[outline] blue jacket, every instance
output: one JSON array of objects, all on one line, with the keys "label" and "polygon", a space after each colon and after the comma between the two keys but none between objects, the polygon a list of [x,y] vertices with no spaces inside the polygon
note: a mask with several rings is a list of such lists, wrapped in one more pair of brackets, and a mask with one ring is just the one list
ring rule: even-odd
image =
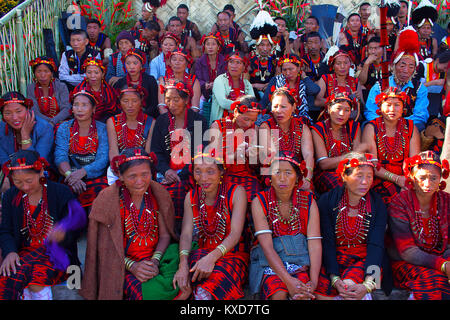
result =
[{"label": "blue jacket", "polygon": [[[109,164],[109,147],[106,126],[105,124],[98,121],[96,121],[96,125],[98,138],[98,146],[95,159],[93,162],[83,167],[86,171],[87,175],[86,176],[87,179],[93,179],[101,176],[105,174],[105,171]],[[75,120],[72,119],[61,124],[57,131],[55,145],[55,164],[58,166],[64,162],[70,163],[69,156],[70,128]]]},{"label": "blue jacket", "polygon": [[[35,118],[36,123],[35,124],[31,134],[32,144],[28,150],[37,151],[41,156],[51,163],[53,160],[51,153],[54,139],[53,136],[53,127],[45,120],[36,115]],[[15,152],[15,145],[13,129],[2,120],[0,123],[0,163],[3,164],[9,160],[9,156]]]}]

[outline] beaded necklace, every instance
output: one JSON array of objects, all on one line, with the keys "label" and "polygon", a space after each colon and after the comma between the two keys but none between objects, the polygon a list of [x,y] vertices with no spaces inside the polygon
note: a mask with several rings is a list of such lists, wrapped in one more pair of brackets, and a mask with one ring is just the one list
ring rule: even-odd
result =
[{"label": "beaded necklace", "polygon": [[303,130],[301,121],[296,119],[292,118],[290,122],[290,126],[288,131],[284,132],[281,128],[276,121],[274,121],[275,125],[275,129],[277,129],[279,133],[280,137],[275,142],[276,147],[281,151],[290,151],[297,155],[301,155],[301,144],[302,134]]},{"label": "beaded necklace", "polygon": [[239,96],[245,95],[245,85],[242,74],[239,80],[239,95],[238,97],[233,87],[233,83],[231,75],[227,72],[226,75],[229,85],[231,89],[228,98],[229,99],[233,101],[236,101]]},{"label": "beaded necklace", "polygon": [[118,144],[120,151],[127,148],[131,148],[142,147],[145,142],[144,132],[145,126],[144,124],[145,120],[144,112],[140,111],[136,119],[138,124],[134,134],[133,139],[129,140],[128,137],[128,127],[127,122],[126,115],[123,111],[118,117],[119,123],[119,128],[121,128],[118,133]]},{"label": "beaded necklace", "polygon": [[425,220],[422,216],[424,212],[421,210],[419,202],[414,192],[413,195],[413,203],[414,215],[412,223],[412,228],[413,232],[417,235],[417,239],[421,246],[425,251],[430,253],[437,249],[438,251],[442,251],[442,239],[440,231],[440,218],[439,213],[437,209],[437,193],[434,194],[432,198],[431,203],[429,210],[429,218]]},{"label": "beaded necklace", "polygon": [[218,71],[219,56],[217,54],[216,59],[215,66],[214,70],[211,66],[211,63],[209,57],[209,55],[206,55],[207,64],[209,77],[209,82],[213,82],[216,79]]},{"label": "beaded necklace", "polygon": [[38,105],[39,109],[41,113],[50,118],[52,118],[59,113],[59,107],[56,98],[53,96],[54,94],[53,80],[52,82],[51,80],[48,91],[48,96],[44,96],[42,88],[38,83],[35,84],[35,88],[34,92]]},{"label": "beaded necklace", "polygon": [[199,213],[197,217],[194,217],[193,221],[199,231],[199,238],[203,240],[205,244],[209,244],[210,245],[219,243],[224,240],[226,232],[226,224],[229,213],[227,208],[226,197],[226,187],[223,182],[219,187],[216,200],[214,207],[217,211],[214,215],[213,221],[209,221],[205,201],[206,193],[198,187],[196,192],[197,196],[197,203],[193,203],[192,206],[197,205]]},{"label": "beaded necklace", "polygon": [[35,220],[33,217],[30,209],[29,198],[27,194],[23,194],[22,198],[23,200],[23,205],[25,216],[25,227],[20,230],[23,236],[27,235],[27,240],[31,242],[37,241],[39,244],[43,243],[52,228],[54,223],[54,219],[48,212],[47,189],[47,185],[45,182],[42,186],[42,198],[40,202],[41,208],[37,218]]},{"label": "beaded necklace", "polygon": [[[180,143],[180,139],[177,141],[171,138],[175,131],[176,130],[175,125],[175,117],[169,110],[168,112],[168,116],[169,122],[168,133],[165,138],[166,143],[167,147],[166,150],[171,152],[174,151],[175,147]],[[182,162],[178,164],[175,164],[173,155],[171,155],[170,165],[169,163],[170,168],[174,170],[178,170],[183,168],[185,164]],[[183,130],[187,128],[187,118],[188,120],[187,111],[187,107],[185,111],[184,119]],[[183,156],[183,150],[179,151],[181,152],[179,156],[182,158]]]},{"label": "beaded necklace", "polygon": [[88,133],[87,138],[87,143],[84,145],[80,145],[80,129],[78,121],[75,119],[72,126],[71,125],[70,129],[69,152],[73,154],[83,154],[83,155],[92,153],[97,150],[98,142],[98,137],[97,133],[95,120],[92,120]]},{"label": "beaded necklace", "polygon": [[347,245],[349,249],[352,244],[354,248],[357,242],[361,244],[366,240],[369,229],[371,216],[370,211],[370,201],[366,201],[365,197],[361,197],[357,207],[358,213],[355,218],[356,220],[353,227],[350,226],[349,217],[349,208],[355,208],[349,206],[348,192],[345,191],[339,205],[339,212],[337,216],[335,230],[336,240],[339,245]]},{"label": "beaded necklace", "polygon": [[141,246],[143,240],[145,246],[148,246],[147,240],[153,241],[157,238],[158,234],[157,211],[154,209],[150,194],[146,191],[143,197],[144,199],[144,208],[142,208],[142,217],[140,217],[140,213],[136,206],[132,201],[130,191],[123,185],[120,186],[121,196],[121,205],[122,209],[127,208],[129,209],[125,211],[125,232],[128,238],[132,240],[133,243],[139,240],[138,245]]},{"label": "beaded necklace", "polygon": [[300,216],[300,209],[308,209],[308,200],[306,196],[302,195],[299,188],[295,190],[290,204],[289,217],[285,218],[281,215],[280,209],[281,201],[277,200],[275,190],[272,186],[268,192],[268,221],[275,236],[279,236],[289,234],[295,234],[306,230],[306,224]]},{"label": "beaded necklace", "polygon": [[378,127],[377,140],[378,151],[382,156],[384,160],[393,161],[402,160],[404,155],[404,150],[406,145],[406,141],[405,136],[408,132],[407,126],[407,122],[404,118],[400,118],[397,124],[395,133],[394,144],[392,145],[390,144],[388,136],[387,136],[385,124],[381,116],[376,119],[377,129]]},{"label": "beaded necklace", "polygon": [[325,123],[325,140],[326,148],[328,151],[328,157],[336,157],[351,151],[351,143],[346,129],[346,125],[342,126],[340,134],[340,140],[335,140],[333,133],[331,129],[331,120],[326,118]]}]

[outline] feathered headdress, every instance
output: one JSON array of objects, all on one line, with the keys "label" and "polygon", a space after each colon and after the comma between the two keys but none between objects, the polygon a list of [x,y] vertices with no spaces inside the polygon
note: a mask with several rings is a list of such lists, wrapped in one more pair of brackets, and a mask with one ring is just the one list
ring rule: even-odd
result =
[{"label": "feathered headdress", "polygon": [[392,57],[394,64],[398,63],[403,56],[408,55],[413,56],[416,62],[416,67],[419,63],[419,57],[420,47],[419,38],[417,32],[411,25],[400,32],[398,38],[398,48]]},{"label": "feathered headdress", "polygon": [[274,43],[272,38],[276,36],[278,32],[278,27],[268,12],[264,10],[260,6],[260,10],[250,26],[250,36],[256,41],[256,45],[260,44],[262,40],[266,39],[273,45]]},{"label": "feathered headdress", "polygon": [[438,13],[436,9],[436,5],[432,4],[429,0],[422,0],[418,6],[413,10],[412,15],[412,24],[418,27],[420,27],[427,22],[432,26],[437,19],[438,17]]}]

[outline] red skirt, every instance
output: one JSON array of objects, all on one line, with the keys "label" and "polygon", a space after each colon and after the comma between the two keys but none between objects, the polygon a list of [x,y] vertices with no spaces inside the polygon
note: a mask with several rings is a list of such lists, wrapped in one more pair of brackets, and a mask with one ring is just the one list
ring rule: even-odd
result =
[{"label": "red skirt", "polygon": [[[243,288],[248,276],[248,271],[249,255],[244,252],[228,252],[225,256],[220,258],[216,263],[212,272],[209,278],[200,281],[196,281],[193,285],[194,292],[199,285],[217,300],[236,300],[244,297],[244,293]],[[189,255],[190,268],[192,268],[198,260],[207,255],[212,250],[202,249],[197,249]]]},{"label": "red skirt", "polygon": [[[278,292],[284,292],[288,293],[287,287],[283,281],[276,275],[264,275],[262,280],[261,293],[261,299],[265,300],[269,300],[272,295]],[[306,284],[310,281],[309,275],[307,271],[300,271],[291,275]]]},{"label": "red skirt", "polygon": [[383,202],[387,205],[390,203],[394,196],[395,196],[399,193],[400,189],[397,185],[389,181],[376,178],[374,181],[371,189],[377,192],[382,198]]},{"label": "red skirt", "polygon": [[448,278],[441,272],[430,268],[415,265],[402,261],[392,261],[392,268],[394,280],[394,286],[399,288],[408,290],[412,292],[416,300],[450,300],[450,286]]},{"label": "red skirt", "polygon": [[336,172],[330,171],[316,171],[314,175],[313,181],[316,193],[322,194],[327,192],[335,188],[343,186],[343,182],[340,176]]},{"label": "red skirt", "polygon": [[[356,283],[362,283],[365,278],[365,274],[364,265],[367,253],[367,247],[362,245],[354,247],[337,247],[337,260],[339,267],[340,276],[342,280],[350,279]],[[339,294],[335,288],[331,286],[331,281],[324,266],[322,266],[316,291],[320,295],[331,297],[337,296]]]},{"label": "red skirt", "polygon": [[66,272],[54,268],[49,257],[46,253],[46,246],[42,246],[36,249],[34,248],[24,248],[19,252],[20,262],[21,266],[16,266],[16,273],[9,276],[0,276],[0,300],[18,300],[22,295],[24,289],[31,285],[42,286],[52,286],[60,283],[66,280],[67,276]]},{"label": "red skirt", "polygon": [[92,205],[93,202],[97,196],[104,188],[108,187],[107,177],[106,176],[102,176],[94,179],[84,180],[86,184],[86,191],[78,195],[78,199],[80,203],[83,208],[87,208],[89,209]]}]

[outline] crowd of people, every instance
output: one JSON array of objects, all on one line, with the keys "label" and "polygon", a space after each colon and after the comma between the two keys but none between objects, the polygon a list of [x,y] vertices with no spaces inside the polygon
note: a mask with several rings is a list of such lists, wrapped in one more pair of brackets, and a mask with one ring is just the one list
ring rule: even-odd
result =
[{"label": "crowd of people", "polygon": [[[408,2],[390,3],[386,21],[387,45],[379,26],[369,24],[372,5],[364,1],[357,12],[349,14],[338,37],[340,44],[331,46],[319,33],[320,20],[313,16],[306,17],[304,33],[292,40],[283,17],[274,17],[260,9],[250,28],[250,41],[235,20],[235,8],[229,3],[217,15],[217,23],[204,36],[189,18],[189,8],[182,3],[167,22],[157,17],[157,10],[165,10],[159,1],[145,1],[134,28],[121,31],[113,44],[97,19],[88,19],[86,30],[77,29],[70,32],[70,49],[63,52],[59,62],[43,55],[29,62],[35,79],[28,84],[26,95],[9,91],[0,98],[0,150],[2,206],[0,232],[0,299],[52,300],[52,286],[66,281],[68,265],[81,265],[76,245],[83,233],[88,238],[80,294],[86,299],[237,300],[251,295],[257,299],[332,300],[371,300],[373,290],[382,289],[388,296],[394,288],[408,290],[410,300],[450,300],[450,194],[444,191],[450,170],[448,160],[439,157],[450,141],[446,124],[450,108],[449,48],[450,24],[445,39],[434,39],[431,30],[438,16],[434,5],[424,0],[408,14]],[[388,75],[382,69],[388,63]]]}]

